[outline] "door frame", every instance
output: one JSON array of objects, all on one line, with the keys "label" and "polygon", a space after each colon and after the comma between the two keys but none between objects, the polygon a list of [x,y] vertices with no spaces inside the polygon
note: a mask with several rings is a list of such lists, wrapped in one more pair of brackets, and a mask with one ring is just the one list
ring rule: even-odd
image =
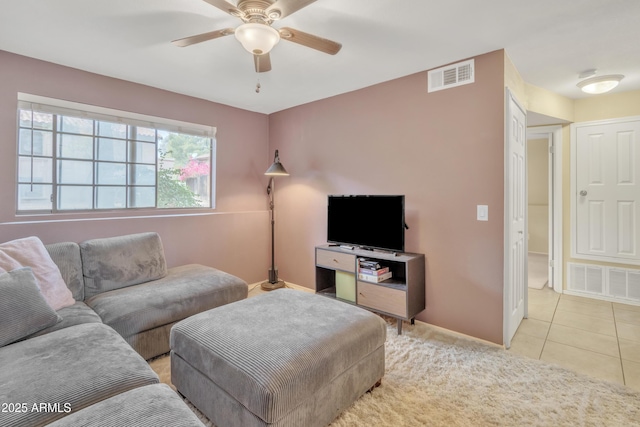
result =
[{"label": "door frame", "polygon": [[[513,289],[511,281],[512,271],[510,260],[511,245],[510,247],[512,230],[509,211],[512,201],[511,193],[509,190],[509,140],[510,142],[509,133],[511,117],[510,101],[523,112],[525,119],[525,123],[524,128],[526,133],[526,118],[527,111],[517,99],[512,91],[507,87],[505,87],[504,134],[504,209],[503,216],[504,226],[503,259],[503,345],[508,349],[511,345],[511,341],[512,337],[510,333],[513,325],[510,324],[511,315],[509,302],[513,293]],[[528,266],[526,260],[523,260],[522,278],[523,288],[523,318],[528,318]],[[526,207],[528,198],[527,191],[527,169],[526,136],[525,134],[524,167],[525,167],[522,192],[523,191]],[[524,254],[526,255],[528,251],[527,237],[528,231],[528,216],[526,208],[524,211]]]},{"label": "door frame", "polygon": [[563,264],[563,206],[562,173],[563,167],[562,154],[563,142],[561,125],[551,125],[549,126],[539,126],[527,128],[527,139],[538,138],[547,138],[550,142],[551,149],[549,155],[549,180],[550,190],[549,194],[551,210],[549,217],[549,227],[550,231],[549,248],[554,257],[551,260],[553,268],[553,275],[549,278],[555,292],[559,293],[563,293],[564,262]]}]

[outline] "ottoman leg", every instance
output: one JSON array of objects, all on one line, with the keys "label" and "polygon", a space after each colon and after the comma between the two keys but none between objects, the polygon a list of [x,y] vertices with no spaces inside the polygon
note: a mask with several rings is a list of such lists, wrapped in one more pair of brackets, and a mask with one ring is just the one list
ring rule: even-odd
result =
[{"label": "ottoman leg", "polygon": [[379,379],[367,392],[367,393],[371,393],[374,389],[382,385],[382,379]]}]

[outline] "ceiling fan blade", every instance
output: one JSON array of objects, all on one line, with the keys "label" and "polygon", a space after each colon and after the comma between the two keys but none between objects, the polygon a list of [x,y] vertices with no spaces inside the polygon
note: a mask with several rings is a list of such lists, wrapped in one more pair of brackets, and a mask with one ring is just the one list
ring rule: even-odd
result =
[{"label": "ceiling fan blade", "polygon": [[179,47],[184,47],[199,43],[221,37],[229,35],[234,34],[235,30],[232,28],[225,28],[227,29],[218,30],[201,34],[180,39],[172,41],[171,43]]},{"label": "ceiling fan blade", "polygon": [[265,53],[267,54],[258,55],[254,55],[254,63],[256,72],[259,73],[270,71],[272,69],[271,64],[270,56],[269,53]]},{"label": "ceiling fan blade", "polygon": [[285,27],[278,30],[282,39],[297,43],[320,51],[329,54],[334,55],[338,53],[342,46],[341,44],[336,42],[294,29]]},{"label": "ceiling fan blade", "polygon": [[221,10],[234,16],[240,17],[244,17],[244,13],[234,5],[224,0],[204,0],[204,1],[217,8]]},{"label": "ceiling fan blade", "polygon": [[265,10],[266,14],[273,20],[281,19],[303,8],[316,1],[317,0],[277,0]]}]

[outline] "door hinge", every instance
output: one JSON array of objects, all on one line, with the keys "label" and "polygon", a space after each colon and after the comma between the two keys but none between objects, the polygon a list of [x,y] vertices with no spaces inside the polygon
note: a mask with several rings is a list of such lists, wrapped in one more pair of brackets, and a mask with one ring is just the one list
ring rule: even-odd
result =
[{"label": "door hinge", "polygon": [[554,261],[555,260],[551,259],[549,261],[549,267],[552,267],[553,269],[554,265]]},{"label": "door hinge", "polygon": [[551,145],[549,147],[549,153],[551,154],[555,154],[555,146]]}]

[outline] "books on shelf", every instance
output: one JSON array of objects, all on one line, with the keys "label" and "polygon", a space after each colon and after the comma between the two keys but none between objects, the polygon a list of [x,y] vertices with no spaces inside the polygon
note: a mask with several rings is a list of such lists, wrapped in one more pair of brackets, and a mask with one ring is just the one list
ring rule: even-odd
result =
[{"label": "books on shelf", "polygon": [[371,269],[360,267],[358,270],[359,273],[367,274],[372,275],[381,275],[389,272],[389,268],[385,267],[377,269]]},{"label": "books on shelf", "polygon": [[360,268],[363,268],[370,269],[374,270],[382,268],[382,267],[377,261],[369,260],[365,258],[359,258],[358,260],[358,264]]},{"label": "books on shelf", "polygon": [[391,278],[392,277],[392,273],[391,272],[387,272],[380,275],[375,275],[360,273],[358,273],[358,279],[364,281],[376,283],[378,283]]},{"label": "books on shelf", "polygon": [[376,261],[365,259],[367,258],[359,258],[358,261],[358,279],[361,280],[376,283],[378,283],[391,278],[392,277],[392,273],[389,268],[381,265]]}]

